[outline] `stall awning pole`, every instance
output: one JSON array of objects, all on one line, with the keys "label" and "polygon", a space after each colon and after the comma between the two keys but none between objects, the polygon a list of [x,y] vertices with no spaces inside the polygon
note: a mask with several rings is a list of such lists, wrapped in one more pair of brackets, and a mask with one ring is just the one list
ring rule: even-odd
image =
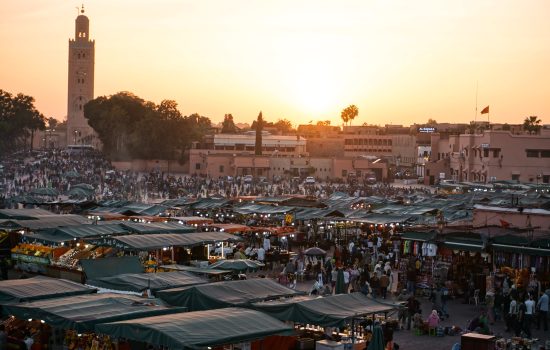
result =
[{"label": "stall awning pole", "polygon": [[210,258],[210,244],[207,244],[207,253],[206,257],[207,255],[207,260],[211,259]]}]

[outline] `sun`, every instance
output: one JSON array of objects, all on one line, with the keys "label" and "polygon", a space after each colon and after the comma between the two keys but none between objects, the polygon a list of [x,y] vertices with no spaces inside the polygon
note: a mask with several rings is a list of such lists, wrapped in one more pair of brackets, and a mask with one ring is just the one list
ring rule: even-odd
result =
[{"label": "sun", "polygon": [[287,92],[286,91],[296,108],[309,117],[318,117],[325,116],[336,107],[343,87],[342,87],[338,78],[328,67],[312,61],[311,63],[299,65],[289,77],[289,82]]}]

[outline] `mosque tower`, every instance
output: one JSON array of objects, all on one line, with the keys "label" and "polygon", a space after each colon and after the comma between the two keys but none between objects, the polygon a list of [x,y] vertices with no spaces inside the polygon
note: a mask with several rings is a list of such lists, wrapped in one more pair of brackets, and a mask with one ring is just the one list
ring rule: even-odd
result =
[{"label": "mosque tower", "polygon": [[88,123],[84,116],[84,105],[94,98],[94,72],[95,40],[90,40],[89,31],[89,21],[88,17],[84,15],[84,6],[79,8],[79,14],[75,21],[75,38],[69,40],[68,75],[68,94],[67,125],[67,145],[84,144],[97,146],[99,141],[94,132]]}]

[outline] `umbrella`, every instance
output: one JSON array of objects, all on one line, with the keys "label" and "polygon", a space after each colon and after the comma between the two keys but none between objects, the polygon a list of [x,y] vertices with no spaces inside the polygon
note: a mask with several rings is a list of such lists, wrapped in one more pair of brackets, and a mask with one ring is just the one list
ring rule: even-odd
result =
[{"label": "umbrella", "polygon": [[31,190],[30,194],[45,196],[55,197],[59,195],[58,191],[56,189],[50,188],[38,188]]},{"label": "umbrella", "polygon": [[320,248],[316,247],[312,247],[305,250],[304,254],[308,256],[324,256],[326,255],[326,251]]},{"label": "umbrella", "polygon": [[253,260],[247,259],[228,259],[226,260],[221,260],[209,266],[210,269],[218,269],[227,270],[242,271],[250,269],[255,270],[265,265],[264,264]]},{"label": "umbrella", "polygon": [[385,345],[383,331],[380,325],[376,324],[373,329],[373,334],[370,342],[367,348],[367,350],[384,350],[384,343]]},{"label": "umbrella", "polygon": [[81,188],[72,188],[68,193],[69,197],[74,198],[86,198],[90,196],[93,192],[88,191]]}]

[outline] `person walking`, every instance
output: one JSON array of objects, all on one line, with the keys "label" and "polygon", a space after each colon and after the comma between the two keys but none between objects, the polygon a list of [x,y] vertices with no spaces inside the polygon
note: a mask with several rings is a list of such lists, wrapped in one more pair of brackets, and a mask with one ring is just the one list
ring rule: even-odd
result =
[{"label": "person walking", "polygon": [[508,312],[506,320],[507,327],[505,331],[508,332],[512,332],[512,331],[516,332],[518,318],[518,307],[515,295],[511,294],[510,295],[510,300]]},{"label": "person walking", "polygon": [[532,296],[529,292],[528,295],[524,303],[525,305],[525,313],[523,323],[523,331],[527,334],[528,338],[532,337],[531,329],[531,325],[533,321],[534,314],[535,308],[535,303],[533,300]]},{"label": "person walking", "polygon": [[538,311],[537,322],[537,330],[540,330],[541,319],[543,321],[544,331],[548,331],[548,311],[550,295],[550,289],[547,289],[541,296],[538,301],[536,307]]},{"label": "person walking", "polygon": [[390,282],[388,274],[385,273],[384,272],[380,278],[379,283],[381,295],[383,299],[386,299],[387,294],[387,290]]}]

